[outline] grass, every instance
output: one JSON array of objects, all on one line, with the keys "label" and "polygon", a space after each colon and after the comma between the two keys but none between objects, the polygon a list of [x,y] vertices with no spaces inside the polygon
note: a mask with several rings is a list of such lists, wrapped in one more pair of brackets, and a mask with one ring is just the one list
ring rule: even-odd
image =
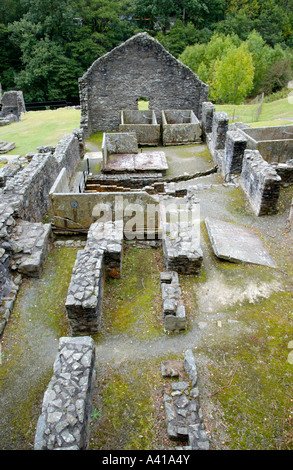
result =
[{"label": "grass", "polygon": [[261,114],[258,120],[256,122],[256,112],[258,105],[217,105],[215,110],[226,112],[230,118],[231,122],[241,121],[249,124],[253,127],[271,126],[288,125],[292,123],[293,115],[293,100],[291,96],[290,98],[281,99],[270,103],[264,103]]},{"label": "grass", "polygon": [[13,155],[24,155],[31,152],[36,152],[37,147],[49,145],[55,146],[63,136],[65,134],[70,134],[75,128],[79,128],[80,124],[80,110],[67,108],[60,108],[56,110],[34,111],[23,113],[21,121],[0,128],[0,139],[4,141],[14,142],[17,146],[8,154]]}]

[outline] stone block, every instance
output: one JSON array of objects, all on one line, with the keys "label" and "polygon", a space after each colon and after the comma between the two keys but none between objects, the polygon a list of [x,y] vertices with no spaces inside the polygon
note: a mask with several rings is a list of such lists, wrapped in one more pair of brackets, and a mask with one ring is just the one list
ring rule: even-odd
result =
[{"label": "stone block", "polygon": [[249,263],[261,265],[276,268],[276,264],[266,248],[258,237],[247,228],[239,225],[221,221],[210,218],[206,218],[205,222],[210,241],[214,252],[217,257],[221,259],[227,260],[232,262]]}]

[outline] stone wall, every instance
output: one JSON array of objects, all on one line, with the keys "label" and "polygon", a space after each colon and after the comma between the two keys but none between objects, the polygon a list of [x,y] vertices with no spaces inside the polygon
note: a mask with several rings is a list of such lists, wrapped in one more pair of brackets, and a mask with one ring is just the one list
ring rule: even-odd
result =
[{"label": "stone wall", "polygon": [[0,319],[0,337],[3,332],[12,311],[17,292],[23,275],[38,277],[42,271],[43,266],[46,260],[51,241],[51,224],[43,224],[42,222],[50,206],[49,192],[60,170],[60,165],[66,165],[64,171],[71,175],[80,159],[83,146],[83,132],[77,130],[73,135],[62,139],[55,153],[55,147],[43,147],[39,149],[39,153],[25,156],[25,163],[20,165],[16,164],[14,169],[10,167],[11,171],[2,173],[2,186],[0,190]]},{"label": "stone wall", "polygon": [[87,450],[89,442],[89,426],[92,409],[92,398],[95,375],[95,350],[93,338],[87,337],[64,337],[59,339],[59,350],[55,361],[53,374],[44,396],[42,406],[42,412],[38,420],[34,445],[34,450]]},{"label": "stone wall", "polygon": [[[88,230],[92,223],[93,223],[103,216],[103,211],[106,211],[106,216],[111,221],[120,219],[119,214],[122,210],[124,225],[132,218],[132,214],[127,215],[126,208],[130,208],[133,204],[137,209],[141,209],[143,219],[142,223],[147,220],[147,210],[148,206],[157,205],[159,202],[157,196],[148,194],[144,191],[138,191],[134,190],[123,193],[123,196],[116,193],[107,192],[99,193],[82,193],[78,194],[66,193],[60,193],[50,192],[51,205],[54,218],[54,224],[58,229],[66,231],[66,229],[74,229],[78,231]],[[158,228],[157,222],[154,226],[154,231],[157,232]]]},{"label": "stone wall", "polygon": [[212,133],[213,121],[213,119],[215,111],[215,106],[213,103],[209,102],[205,102],[203,103],[202,104],[202,130],[204,139],[206,140],[207,136]]},{"label": "stone wall", "polygon": [[179,198],[179,202],[176,198],[163,199],[162,201],[160,214],[162,226],[162,243],[166,270],[171,271],[175,271],[180,274],[192,274],[199,275],[203,259],[203,253],[200,246],[199,208],[198,201],[188,200],[189,195],[187,199],[183,199]]},{"label": "stone wall", "polygon": [[240,184],[244,192],[247,196],[254,213],[258,216],[266,215],[276,213],[280,190],[280,185],[281,179],[271,165],[265,161],[264,161],[258,150],[246,150],[244,154],[241,176],[240,180]]},{"label": "stone wall", "polygon": [[80,142],[77,136],[73,135],[63,137],[57,145],[56,148],[52,147],[48,148],[44,147],[39,148],[39,153],[35,154],[28,165],[24,167],[8,180],[0,192],[0,196],[2,200],[14,208],[16,217],[33,222],[42,220],[46,214],[50,205],[49,193],[51,188],[57,177],[61,169],[65,166],[68,176],[72,176],[80,159]]},{"label": "stone wall", "polygon": [[84,335],[97,333],[99,329],[102,309],[104,281],[103,268],[103,258],[104,254],[103,250],[98,247],[85,247],[85,249],[78,251],[69,287],[65,305],[72,335]]},{"label": "stone wall", "polygon": [[247,139],[240,132],[236,131],[228,131],[226,135],[225,151],[223,156],[222,171],[223,176],[225,176],[227,182],[229,181],[230,175],[241,174],[242,168],[242,162],[243,158],[247,145]]},{"label": "stone wall", "polygon": [[105,275],[114,278],[120,278],[122,271],[123,243],[124,228],[122,220],[115,220],[117,221],[97,222],[92,224],[89,229],[87,237],[87,247],[93,247],[97,246],[104,251],[104,259]]},{"label": "stone wall", "polygon": [[201,103],[207,100],[208,92],[208,86],[201,81],[191,70],[168,53],[160,43],[146,33],[139,33],[108,53],[96,60],[84,75],[80,78],[79,83],[81,110],[81,126],[84,130],[87,138],[92,132],[118,130],[120,122],[120,111],[124,109],[129,110],[138,110],[137,100],[144,97],[149,99],[149,109],[154,110],[159,124],[161,119],[161,111],[165,109],[191,109],[200,120],[201,116]]},{"label": "stone wall", "polygon": [[182,297],[181,289],[179,284],[179,280],[178,273],[173,271],[168,271],[160,274],[161,289],[162,295],[163,320],[164,324],[164,329],[167,331],[180,331],[186,329],[186,316],[184,304]]},{"label": "stone wall", "polygon": [[167,434],[170,439],[179,443],[180,447],[176,447],[176,450],[209,450],[209,440],[203,424],[203,418],[199,399],[198,378],[197,368],[194,356],[191,349],[186,349],[183,360],[171,361],[173,360],[161,362],[162,377],[168,378],[169,383],[166,385],[163,396],[166,420]]}]

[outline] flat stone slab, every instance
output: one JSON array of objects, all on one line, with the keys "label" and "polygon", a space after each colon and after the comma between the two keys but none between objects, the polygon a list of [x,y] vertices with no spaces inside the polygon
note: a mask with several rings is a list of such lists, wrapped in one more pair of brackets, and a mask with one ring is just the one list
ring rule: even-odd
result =
[{"label": "flat stone slab", "polygon": [[160,151],[155,151],[153,152],[143,152],[135,154],[113,154],[109,156],[106,167],[104,168],[104,172],[123,172],[152,171],[166,171],[168,168],[166,157],[164,152]]},{"label": "flat stone slab", "polygon": [[275,268],[277,267],[275,262],[262,242],[258,237],[245,227],[230,223],[221,221],[211,218],[206,218],[205,222],[209,237],[214,253],[218,258],[230,261],[235,263],[239,262],[256,264]]}]

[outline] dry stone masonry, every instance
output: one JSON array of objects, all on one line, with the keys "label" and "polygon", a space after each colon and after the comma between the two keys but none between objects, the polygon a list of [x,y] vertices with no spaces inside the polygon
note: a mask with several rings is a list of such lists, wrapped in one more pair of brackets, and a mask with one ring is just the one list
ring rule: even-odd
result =
[{"label": "dry stone masonry", "polygon": [[62,167],[64,167],[68,177],[72,175],[80,159],[84,146],[83,131],[75,130],[71,136],[64,136],[56,147],[42,147],[37,154],[29,154],[21,158],[16,157],[13,163],[4,166],[0,174],[0,309],[0,336],[2,334],[12,311],[17,292],[23,276],[38,277],[42,271],[50,246],[52,233],[50,224],[43,224],[42,222],[50,205],[49,195],[50,189]]},{"label": "dry stone masonry", "polygon": [[[184,446],[176,448],[179,450],[209,450],[209,442],[208,437],[204,428],[202,412],[200,407],[199,392],[197,381],[197,368],[195,362],[194,356],[190,348],[185,353],[183,361],[164,361],[160,364],[163,377],[169,378],[170,382],[165,390],[164,397],[164,402],[167,430],[168,437],[172,440],[177,441]],[[176,381],[171,382],[172,379]]]},{"label": "dry stone masonry", "polygon": [[137,110],[137,101],[142,97],[149,99],[149,109],[154,110],[159,125],[161,121],[161,110],[166,109],[191,109],[197,118],[201,119],[201,103],[207,100],[209,88],[190,69],[175,58],[157,41],[146,33],[139,33],[95,61],[79,81],[81,112],[81,127],[85,132],[86,137],[97,131],[114,131],[120,128],[120,110]]},{"label": "dry stone masonry", "polygon": [[[165,207],[169,214],[169,218],[164,216],[165,213],[164,204],[161,205],[161,213],[163,229],[162,232],[162,241],[165,264],[168,271],[175,271],[180,274],[191,274],[198,275],[201,269],[203,258],[203,254],[200,243],[198,219],[196,219],[198,210],[197,207],[199,203],[187,199],[179,198],[169,198]],[[171,210],[169,209],[171,203]]]},{"label": "dry stone masonry", "polygon": [[8,91],[3,94],[1,102],[2,108],[0,114],[0,125],[6,125],[12,122],[16,122],[21,120],[22,113],[26,112],[25,104],[22,91]]},{"label": "dry stone masonry", "polygon": [[87,239],[87,246],[90,248],[96,246],[104,251],[104,257],[105,275],[114,278],[120,278],[122,270],[123,246],[123,220],[115,220],[117,221],[97,222],[92,224],[88,232]]},{"label": "dry stone masonry", "polygon": [[280,177],[270,164],[265,161],[257,150],[246,150],[244,155],[240,183],[241,187],[248,198],[253,211],[258,216],[266,215],[274,213],[277,211],[277,204],[279,199],[281,178]]},{"label": "dry stone masonry", "polygon": [[42,406],[42,412],[38,420],[34,446],[34,450],[87,450],[89,441],[89,427],[92,405],[92,398],[95,376],[95,350],[93,338],[84,336],[76,338],[66,337],[60,338],[58,354],[55,361],[53,374],[44,396]]},{"label": "dry stone masonry", "polygon": [[212,155],[215,164],[227,182],[235,182],[235,177],[239,177],[238,183],[248,198],[253,211],[258,216],[267,215],[276,213],[281,184],[285,186],[293,182],[293,166],[290,151],[292,146],[291,131],[291,126],[255,129],[243,123],[228,124],[230,118],[224,113],[217,113],[211,102],[203,102],[202,107],[202,126],[204,138]]},{"label": "dry stone masonry", "polygon": [[173,271],[160,273],[160,277],[162,298],[163,313],[164,329],[167,331],[180,331],[186,329],[186,316],[184,304],[180,287],[178,273]]},{"label": "dry stone masonry", "polygon": [[102,249],[91,247],[85,247],[85,249],[78,251],[69,288],[65,305],[72,334],[77,336],[80,335],[95,334],[99,329],[102,309],[103,295],[103,285],[104,281],[103,270],[103,257],[104,253]]}]

